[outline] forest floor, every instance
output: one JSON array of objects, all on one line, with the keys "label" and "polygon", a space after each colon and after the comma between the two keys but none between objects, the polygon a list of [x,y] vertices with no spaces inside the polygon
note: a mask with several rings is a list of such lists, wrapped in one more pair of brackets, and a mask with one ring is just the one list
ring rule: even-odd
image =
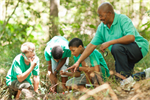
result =
[{"label": "forest floor", "polygon": [[[94,89],[89,89],[89,91],[87,92],[75,91],[67,93],[61,92],[63,93],[55,93],[57,94],[50,93],[48,92],[40,95],[40,99],[37,100],[44,100],[42,99],[49,100],[84,100],[82,99],[91,100],[116,100],[114,99],[123,100],[149,100],[150,98],[150,79],[141,80],[135,83],[131,90],[129,91],[127,91],[121,88],[119,82],[113,80],[113,76],[110,77],[110,79],[112,80]],[[3,100],[7,100],[9,93],[8,94],[8,89],[5,82],[6,73],[5,69],[0,69],[0,76],[1,74],[0,83],[1,88],[0,91],[0,99]]]}]

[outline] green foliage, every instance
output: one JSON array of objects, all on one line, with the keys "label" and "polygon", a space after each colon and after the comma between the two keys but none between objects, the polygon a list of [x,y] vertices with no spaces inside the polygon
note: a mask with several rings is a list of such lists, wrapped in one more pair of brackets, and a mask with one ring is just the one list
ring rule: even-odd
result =
[{"label": "green foliage", "polygon": [[[12,44],[12,46],[19,42],[20,43],[22,43],[28,40],[31,41],[32,41],[32,40],[34,36],[30,34],[29,33],[30,36],[27,35],[27,28],[31,26],[25,24],[25,25],[20,23],[19,25],[15,24],[7,24],[5,29],[3,29],[0,31],[3,32],[3,30],[5,30],[4,33],[1,38],[1,43],[0,41],[1,45],[2,45],[7,42],[8,44]],[[0,22],[0,27],[4,26],[3,25],[3,23],[1,20]],[[28,38],[29,37],[31,38]]]},{"label": "green foliage", "polygon": [[[45,22],[45,17],[42,16],[45,15],[49,15],[49,3],[47,0],[38,0],[38,2],[35,0],[18,0],[20,1],[15,13],[14,13],[12,17],[11,15],[8,11],[12,11],[15,9],[8,9],[7,11],[8,14],[6,15],[4,20],[0,22],[0,62],[1,60],[0,68],[5,68],[7,73],[15,56],[20,53],[20,48],[21,44],[27,41],[28,41],[32,42],[36,44],[36,52],[38,56],[40,59],[40,89],[41,93],[48,93],[50,84],[49,79],[46,75],[47,71],[47,64],[44,58],[44,51],[46,44],[47,41],[41,41],[42,36],[46,37],[45,31],[43,31],[43,26],[44,28],[51,25],[51,23],[47,19]],[[66,36],[69,42],[72,38],[76,37],[80,38],[83,42],[86,47],[90,42],[93,37],[93,35],[96,31],[97,26],[100,24],[99,18],[97,16],[97,9],[99,5],[101,2],[101,0],[60,0],[60,6],[63,6],[66,11],[65,15],[60,17],[59,19],[63,19],[62,21],[58,22],[59,24],[59,34],[62,36]],[[128,2],[119,0],[106,0],[113,4],[113,7],[121,13],[128,15],[131,19],[139,15],[139,9],[133,11],[132,7],[138,3],[138,2],[131,4],[132,3],[128,4]],[[150,63],[149,61],[150,57],[150,53],[148,53],[140,62],[135,65],[135,72],[139,72],[149,67]],[[139,29],[140,34],[148,40],[150,39],[150,22],[148,19],[147,23],[143,24]],[[105,59],[110,70],[115,70],[115,63],[110,51],[106,50],[108,51],[108,56],[103,58]],[[12,1],[7,0],[7,7],[14,8],[14,6],[19,1],[11,0]],[[74,64],[73,57],[71,56],[69,64],[70,65]],[[0,84],[1,86],[5,87],[5,81],[5,77],[1,77],[4,79],[2,84]],[[144,8],[142,12],[145,12],[146,8],[148,9],[148,3]],[[10,19],[6,25],[7,26],[4,25],[7,20],[10,16]],[[145,13],[149,15],[150,17],[150,10]],[[108,91],[104,94],[104,95],[108,95]],[[99,49],[100,44],[97,48],[99,51]],[[3,95],[6,92],[7,91],[4,91]],[[2,98],[3,94],[2,96],[1,94],[0,98]],[[51,16],[48,16],[48,19]],[[5,74],[6,77],[6,73]]]},{"label": "green foliage", "polygon": [[146,13],[148,14],[149,17],[150,15],[150,11],[149,9]]},{"label": "green foliage", "polygon": [[[150,18],[145,24],[141,25],[141,28],[143,28],[140,32],[142,36],[149,40],[150,38],[150,33],[149,35],[150,31]],[[145,13],[149,15],[147,16],[150,16],[150,10],[149,10]]]}]

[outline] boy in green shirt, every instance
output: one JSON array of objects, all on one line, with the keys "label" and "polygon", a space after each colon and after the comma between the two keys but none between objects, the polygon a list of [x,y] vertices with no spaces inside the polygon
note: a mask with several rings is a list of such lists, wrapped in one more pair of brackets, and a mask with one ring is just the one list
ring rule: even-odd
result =
[{"label": "boy in green shirt", "polygon": [[[35,54],[35,46],[34,44],[30,42],[27,42],[23,44],[22,43],[21,50],[22,53],[16,56],[14,59],[10,69],[9,70],[6,77],[6,83],[9,88],[10,92],[14,91],[16,95],[15,94],[15,99],[19,99],[20,93],[25,89],[27,89],[32,90],[33,88],[32,89],[32,84],[30,78],[33,73],[34,90],[37,94],[38,93],[39,77],[39,59]],[[27,98],[33,97],[32,93],[30,94],[32,95],[30,95],[26,93],[25,94]],[[30,91],[27,92],[30,93]]]},{"label": "boy in green shirt", "polygon": [[[56,86],[55,86],[57,83],[57,74],[59,74],[59,71],[62,70],[66,70],[69,62],[69,58],[71,55],[71,51],[70,51],[68,46],[68,42],[64,37],[60,36],[56,36],[54,37],[48,42],[44,52],[45,58],[48,63],[48,74],[52,85],[50,89],[51,92],[56,92]],[[61,78],[63,89],[67,89],[66,88],[65,84],[68,78],[68,76],[66,75],[61,75]]]},{"label": "boy in green shirt", "polygon": [[[80,63],[79,69],[75,72],[74,73],[72,72],[68,73],[70,72],[61,72],[61,74],[71,76],[75,76],[75,77],[67,81],[66,86],[71,86],[75,85],[80,86],[78,85],[83,85],[91,83],[95,83],[92,80],[93,77],[92,77],[91,73],[94,73],[99,76],[99,75],[102,77],[99,77],[99,81],[98,82],[102,82],[101,78],[104,80],[102,81],[106,81],[106,78],[110,76],[109,71],[109,70],[105,61],[103,57],[99,51],[95,49],[85,60]],[[74,55],[74,58],[73,56],[75,63],[78,60],[85,49],[83,43],[81,42],[83,41],[78,38],[73,38],[69,43],[69,48],[71,51],[72,55]],[[81,73],[82,70],[85,74],[86,75],[82,74]],[[99,85],[97,83],[95,84]],[[96,77],[95,75],[94,77]]]}]

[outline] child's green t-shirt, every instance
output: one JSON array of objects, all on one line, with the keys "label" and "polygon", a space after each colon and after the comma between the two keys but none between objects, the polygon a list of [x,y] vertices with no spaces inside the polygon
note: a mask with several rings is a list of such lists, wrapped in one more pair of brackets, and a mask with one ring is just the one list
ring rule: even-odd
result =
[{"label": "child's green t-shirt", "polygon": [[[24,57],[20,54],[18,55],[14,58],[14,59],[10,69],[9,70],[6,77],[6,82],[7,86],[11,84],[12,81],[17,80],[17,75],[19,75],[23,73],[28,70],[31,64],[27,65],[26,65],[24,61]],[[36,76],[39,75],[39,59],[37,56],[38,60],[37,64],[33,70],[25,80],[29,82],[31,84],[32,84],[30,79],[31,75],[32,74]]]},{"label": "child's green t-shirt", "polygon": [[46,61],[50,61],[52,57],[51,51],[54,46],[59,45],[61,46],[64,52],[63,51],[63,55],[62,58],[69,57],[71,56],[71,52],[68,46],[68,42],[69,43],[64,37],[60,36],[56,36],[54,37],[48,42],[44,52],[45,57]]},{"label": "child's green t-shirt", "polygon": [[[103,79],[104,79],[110,76],[109,71],[109,70],[105,61],[103,57],[99,51],[95,49],[90,55],[89,57],[88,57],[84,60],[88,66],[93,67],[97,65],[99,65],[101,70]],[[80,58],[81,54],[77,57],[73,56],[75,57],[73,57],[75,62],[78,62],[76,61]],[[83,66],[81,65],[81,63],[79,67]]]}]

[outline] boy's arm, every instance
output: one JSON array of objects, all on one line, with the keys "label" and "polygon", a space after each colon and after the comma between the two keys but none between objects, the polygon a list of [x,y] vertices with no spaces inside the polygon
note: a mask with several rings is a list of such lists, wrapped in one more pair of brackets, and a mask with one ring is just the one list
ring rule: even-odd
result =
[{"label": "boy's arm", "polygon": [[[66,56],[65,58],[61,59],[61,60],[58,65],[56,69],[58,72],[65,63],[67,58]],[[56,74],[56,72],[53,73]]]},{"label": "boy's arm", "polygon": [[31,65],[29,69],[23,73],[19,75],[17,75],[17,80],[20,82],[24,81],[29,75],[32,71],[36,65],[36,63],[35,62],[31,62]]},{"label": "boy's arm", "polygon": [[82,74],[81,73],[77,71],[73,73],[71,72],[66,72],[60,71],[61,76],[62,75],[65,75],[73,77],[78,77]]},{"label": "boy's arm", "polygon": [[46,62],[48,62],[48,71],[52,72],[52,69],[51,60]]},{"label": "boy's arm", "polygon": [[96,72],[100,72],[99,65],[97,65],[93,67],[85,66],[79,67],[79,70],[82,71],[87,72],[85,73],[90,73],[96,71]]},{"label": "boy's arm", "polygon": [[34,74],[33,79],[34,84],[33,82],[34,87],[34,91],[38,93],[39,80],[39,76],[35,76]]},{"label": "boy's arm", "polygon": [[53,85],[57,83],[57,79],[53,72],[52,73],[52,68],[51,61],[48,61],[48,73],[50,80]]}]

